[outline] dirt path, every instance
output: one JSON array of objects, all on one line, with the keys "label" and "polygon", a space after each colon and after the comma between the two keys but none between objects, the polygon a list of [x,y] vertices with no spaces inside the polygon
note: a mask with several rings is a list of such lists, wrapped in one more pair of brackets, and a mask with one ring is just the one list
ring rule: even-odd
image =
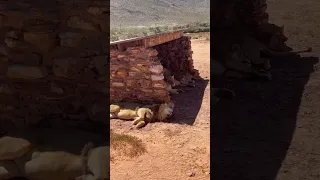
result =
[{"label": "dirt path", "polygon": [[[116,133],[125,133],[140,138],[146,145],[147,152],[144,154],[134,159],[130,159],[125,157],[116,157],[111,164],[111,180],[186,180],[190,179],[205,180],[210,180],[210,89],[209,80],[197,82],[197,87],[185,92],[177,97],[173,97],[177,104],[175,109],[173,123],[158,123],[150,124],[140,130],[132,130],[131,122],[126,122],[119,120],[111,120],[111,129]],[[209,41],[194,40],[192,43],[193,56],[195,68],[199,70],[202,77],[206,78],[210,78],[210,45]]]}]

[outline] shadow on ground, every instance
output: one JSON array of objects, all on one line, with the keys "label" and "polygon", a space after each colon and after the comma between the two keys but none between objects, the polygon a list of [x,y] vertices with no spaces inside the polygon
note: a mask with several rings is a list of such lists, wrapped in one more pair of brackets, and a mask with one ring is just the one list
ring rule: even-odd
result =
[{"label": "shadow on ground", "polygon": [[318,62],[318,58],[314,57],[292,57],[283,59],[274,59],[272,62],[272,68],[273,80],[269,82],[256,82],[233,80],[213,81],[213,84],[218,86],[222,84],[226,87],[235,90],[237,97],[232,100],[223,100],[213,107],[211,121],[211,138],[212,144],[211,148],[212,164],[212,179],[219,180],[274,180],[286,155],[287,149],[289,148],[294,132],[300,103],[305,86],[309,79],[310,74],[314,71],[313,67]]},{"label": "shadow on ground", "polygon": [[170,98],[175,102],[175,106],[173,115],[171,120],[169,121],[172,123],[184,124],[193,125],[195,121],[201,107],[205,89],[207,86],[209,82],[209,80],[201,79],[203,80],[196,80],[196,87],[187,88],[183,88],[184,92],[178,95],[174,95]]}]

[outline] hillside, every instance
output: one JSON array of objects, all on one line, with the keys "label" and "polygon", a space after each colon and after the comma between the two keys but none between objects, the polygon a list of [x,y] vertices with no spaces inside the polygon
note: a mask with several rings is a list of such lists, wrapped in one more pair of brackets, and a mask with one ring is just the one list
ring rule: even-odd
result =
[{"label": "hillside", "polygon": [[210,13],[210,0],[149,0],[111,0],[110,3],[111,17],[110,21],[112,27],[121,26],[135,26],[152,25],[156,24],[161,25],[167,25],[175,23],[178,24],[182,24],[197,21],[208,22],[210,18],[209,11]]}]

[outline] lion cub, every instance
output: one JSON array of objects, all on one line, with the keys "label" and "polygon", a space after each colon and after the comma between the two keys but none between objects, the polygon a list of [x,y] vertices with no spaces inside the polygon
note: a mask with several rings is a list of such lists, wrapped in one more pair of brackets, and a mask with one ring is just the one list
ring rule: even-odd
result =
[{"label": "lion cub", "polygon": [[268,72],[262,69],[256,69],[252,67],[252,60],[247,57],[246,57],[239,44],[233,44],[231,48],[231,50],[227,55],[226,61],[225,62],[225,66],[230,70],[241,73],[242,74],[246,77],[258,77],[267,80],[271,80],[272,78],[271,74]]},{"label": "lion cub", "polygon": [[185,86],[186,88],[186,86],[190,87],[194,87],[196,86],[195,82],[196,78],[198,80],[202,78],[198,78],[194,76],[187,72],[183,72],[179,71],[180,72],[175,72],[176,77],[179,81],[180,82],[180,86]]},{"label": "lion cub", "polygon": [[[168,90],[170,94],[178,94],[184,91],[180,89],[175,89],[173,88],[177,86],[181,86],[186,87],[184,86],[194,87],[196,86],[195,83],[194,79],[199,79],[201,78],[196,78],[189,73],[181,72],[175,72],[175,73],[178,78],[176,79],[172,72],[169,69],[165,68],[164,69],[164,78],[167,83],[166,89]],[[177,80],[178,79],[180,80]]]},{"label": "lion cub", "polygon": [[110,119],[116,119],[116,118],[124,120],[133,120],[133,124],[136,128],[140,128],[146,125],[146,123],[158,121],[162,122],[167,121],[168,118],[172,115],[174,107],[174,103],[173,102],[160,104],[146,105],[140,104],[138,103],[122,102],[120,103],[115,103],[110,105]]},{"label": "lion cub", "polygon": [[252,64],[252,65],[256,66],[261,67],[265,70],[269,70],[271,67],[270,60],[269,58],[261,57],[261,53],[269,57],[281,57],[293,55],[297,55],[301,53],[309,52],[313,51],[311,47],[304,49],[295,51],[285,52],[277,52],[270,49],[265,45],[261,42],[252,37],[248,36],[245,36],[241,45],[240,45],[242,50],[245,54],[247,58],[251,60]]},{"label": "lion cub", "polygon": [[180,84],[180,82],[175,79],[174,75],[172,75],[172,73],[169,69],[165,68],[163,68],[163,72],[165,81],[172,85],[173,87],[181,85]]},{"label": "lion cub", "polygon": [[163,68],[164,79],[166,83],[166,90],[171,94],[178,94],[184,91],[181,90],[179,89],[174,89],[174,87],[179,86],[181,83],[175,79],[170,70],[166,68]]}]

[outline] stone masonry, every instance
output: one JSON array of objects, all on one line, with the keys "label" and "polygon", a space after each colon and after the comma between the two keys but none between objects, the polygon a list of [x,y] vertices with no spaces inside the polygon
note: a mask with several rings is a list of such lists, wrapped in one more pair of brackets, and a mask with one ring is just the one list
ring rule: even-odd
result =
[{"label": "stone masonry", "polygon": [[157,55],[157,51],[153,49],[147,49],[143,47],[132,47],[123,52],[120,52],[115,50],[111,50],[110,55],[110,98],[111,102],[126,101],[158,102],[165,101],[169,101],[169,95],[165,88],[165,84],[163,74],[163,70],[161,65],[156,56]]},{"label": "stone masonry", "polygon": [[[212,32],[213,38],[217,40],[211,42],[212,48],[212,53],[214,57],[219,56],[221,52],[222,54],[226,54],[224,51],[227,49],[245,34],[251,36],[260,41],[270,48],[270,39],[272,35],[276,35],[274,29],[277,29],[277,25],[269,23],[269,16],[267,12],[267,5],[266,0],[254,0],[250,1],[242,0],[237,0],[219,1],[215,0],[212,5],[213,9],[214,7],[212,19],[213,33]],[[278,51],[287,51],[292,50],[285,47],[285,43],[288,39],[282,34],[283,37],[277,40],[283,45],[271,50]]]},{"label": "stone masonry", "polygon": [[158,45],[154,47],[158,52],[158,57],[161,63],[164,67],[169,69],[173,74],[177,80],[181,80],[181,74],[188,73],[197,76],[199,75],[198,71],[194,69],[192,56],[193,52],[191,46],[191,42],[190,40],[191,38],[187,36],[184,36],[180,38],[163,44]]},{"label": "stone masonry", "polygon": [[23,127],[27,124],[35,125],[45,121],[58,119],[84,121],[84,120],[105,121],[106,112],[109,96],[107,66],[109,55],[109,2],[102,0],[85,1],[57,0],[50,0],[42,1],[38,0],[30,1],[16,0],[18,1],[0,1],[0,8],[0,123],[0,127]]},{"label": "stone masonry", "polygon": [[188,72],[194,75],[191,46],[191,42],[189,37],[182,36],[181,38],[164,43],[149,48],[141,47],[143,46],[130,47],[122,52],[115,49],[110,50],[110,102],[131,101],[145,103],[155,102],[160,103],[170,101],[169,93],[166,89],[163,73],[163,66],[175,72]]}]

